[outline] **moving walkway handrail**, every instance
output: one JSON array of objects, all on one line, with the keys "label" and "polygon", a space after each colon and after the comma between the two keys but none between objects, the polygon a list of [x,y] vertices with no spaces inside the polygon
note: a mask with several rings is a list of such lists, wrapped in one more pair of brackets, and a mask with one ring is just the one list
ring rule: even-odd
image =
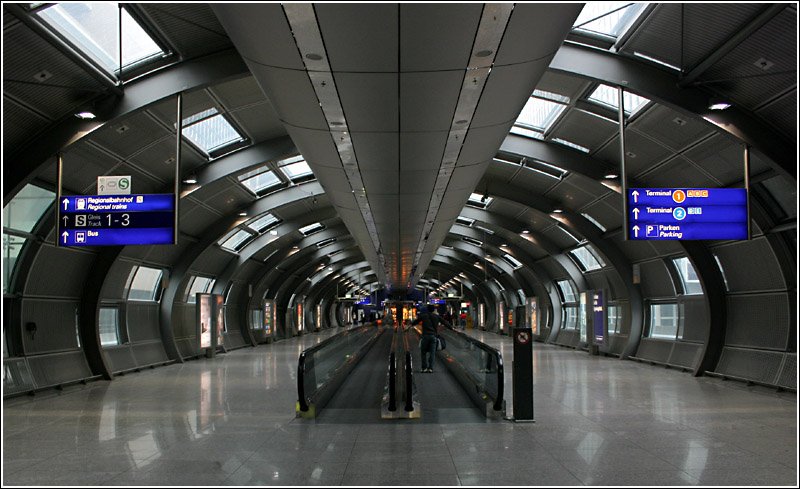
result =
[{"label": "moving walkway handrail", "polygon": [[497,396],[494,403],[493,408],[495,411],[499,411],[503,409],[504,383],[504,371],[502,355],[500,351],[466,334],[449,327],[445,326],[446,329],[456,335],[478,348],[488,353],[490,357],[494,358],[497,366]]},{"label": "moving walkway handrail", "polygon": [[298,405],[299,404],[300,411],[306,412],[309,411],[309,397],[306,395],[305,376],[307,364],[307,358],[311,358],[312,354],[332,344],[332,343],[341,341],[345,337],[353,334],[365,332],[373,327],[370,325],[365,325],[360,327],[347,330],[328,338],[313,346],[302,351],[299,356],[297,374]]},{"label": "moving walkway handrail", "polygon": [[405,355],[405,407],[404,405],[406,411],[414,411],[413,400],[413,395],[414,385],[413,381],[412,356],[409,341],[405,329],[401,327],[403,338],[403,343]]}]

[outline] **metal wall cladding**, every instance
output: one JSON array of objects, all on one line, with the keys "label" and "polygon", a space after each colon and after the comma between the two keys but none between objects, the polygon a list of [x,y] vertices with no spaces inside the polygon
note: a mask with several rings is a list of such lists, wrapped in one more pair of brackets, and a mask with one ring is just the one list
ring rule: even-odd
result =
[{"label": "metal wall cladding", "polygon": [[797,353],[792,354],[786,354],[783,366],[780,374],[776,383],[780,386],[791,388],[797,390]]},{"label": "metal wall cladding", "polygon": [[227,349],[240,348],[246,346],[245,341],[240,331],[236,330],[237,331],[230,331],[225,334],[224,342]]},{"label": "metal wall cladding", "polygon": [[25,296],[64,297],[79,298],[84,290],[85,278],[92,266],[95,257],[94,253],[56,247],[48,244],[43,244],[31,267],[25,287]]},{"label": "metal wall cladding", "polygon": [[645,262],[641,263],[641,284],[642,294],[644,298],[656,298],[675,297],[676,293],[671,277],[664,262],[660,260]]},{"label": "metal wall cladding", "polygon": [[[62,301],[31,299],[22,299],[21,325],[23,345],[26,356],[27,355],[74,349],[78,349],[76,321],[76,311],[80,304],[76,301]],[[25,329],[28,322],[36,323],[36,331],[32,334]]]},{"label": "metal wall cladding", "polygon": [[555,343],[560,345],[572,347],[577,347],[580,342],[580,332],[577,330],[562,330],[558,332],[558,336]]},{"label": "metal wall cladding", "polygon": [[174,332],[174,337],[185,337],[196,336],[197,333],[196,304],[182,304],[177,306],[182,309],[181,320],[179,324],[172,327],[178,326],[179,329]]},{"label": "metal wall cladding", "polygon": [[789,336],[789,328],[794,325],[790,318],[790,310],[788,294],[783,293],[746,296],[727,296],[727,322],[725,344],[729,346],[734,346],[782,350],[786,350]]},{"label": "metal wall cladding", "polygon": [[103,348],[103,352],[112,373],[122,372],[136,368],[137,364],[133,356],[130,345],[127,345],[119,347]]},{"label": "metal wall cladding", "polygon": [[797,93],[796,88],[778,100],[777,100],[756,111],[766,122],[782,132],[785,137],[789,138],[797,134],[797,119],[796,115],[797,107]]},{"label": "metal wall cladding", "polygon": [[716,373],[769,384],[775,384],[784,355],[783,353],[739,348],[725,347],[715,370]]},{"label": "metal wall cladding", "polygon": [[695,296],[686,296],[680,297],[678,301],[680,310],[679,324],[682,335],[682,339],[686,341],[695,341],[704,342],[708,339],[709,324],[709,320],[706,308],[706,301],[705,296],[701,295]]},{"label": "metal wall cladding", "polygon": [[36,388],[26,358],[10,358],[2,360],[5,372],[3,378],[3,398],[19,393],[31,391]]},{"label": "metal wall cladding", "polygon": [[638,358],[655,361],[661,363],[667,363],[671,353],[674,342],[670,341],[656,340],[646,338],[642,338],[636,353],[634,356]]},{"label": "metal wall cladding", "polygon": [[223,250],[222,248],[214,246],[208,246],[192,264],[191,269],[193,272],[215,276],[220,275],[232,260],[236,260],[237,256]]},{"label": "metal wall cladding", "polygon": [[49,121],[18,105],[8,98],[4,98],[4,130],[3,134],[4,142],[4,146],[11,148],[22,148],[25,142],[29,139],[31,135],[39,132],[48,126]]},{"label": "metal wall cladding", "polygon": [[117,300],[124,299],[124,296],[126,283],[135,264],[128,261],[121,260],[117,260],[111,267],[105,277],[99,298],[106,300]]},{"label": "metal wall cladding", "polygon": [[703,345],[694,343],[676,342],[674,344],[667,363],[674,365],[695,369],[702,357]]},{"label": "metal wall cladding", "polygon": [[129,301],[127,304],[127,319],[126,323],[131,342],[136,342],[161,339],[160,330],[160,307],[159,303],[153,302],[145,302]]},{"label": "metal wall cladding", "polygon": [[168,361],[167,355],[160,341],[143,343],[132,345],[132,349],[133,355],[136,360],[138,366],[147,366]]},{"label": "metal wall cladding", "polygon": [[621,355],[627,345],[629,338],[627,335],[611,335],[609,339],[609,344],[608,351],[613,354]]},{"label": "metal wall cladding", "polygon": [[92,377],[91,371],[86,361],[83,351],[80,350],[72,352],[67,352],[45,355],[29,356],[28,361],[31,372],[38,388],[58,385],[66,383],[78,381]]},{"label": "metal wall cladding", "polygon": [[174,4],[165,3],[151,4],[143,3],[142,8],[151,18],[161,31],[170,33],[170,40],[184,57],[188,58],[218,51],[231,45],[230,40],[214,14],[207,4],[199,4],[191,5],[178,3]]},{"label": "metal wall cladding", "polygon": [[176,340],[177,347],[180,355],[183,359],[195,356],[199,354],[196,337],[191,337],[189,338],[183,338]]}]

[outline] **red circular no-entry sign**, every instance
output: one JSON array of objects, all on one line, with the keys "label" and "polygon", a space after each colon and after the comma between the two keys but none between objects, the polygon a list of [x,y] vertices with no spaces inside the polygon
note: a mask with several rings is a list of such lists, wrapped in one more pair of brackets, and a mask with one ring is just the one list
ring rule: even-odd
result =
[{"label": "red circular no-entry sign", "polygon": [[520,331],[516,333],[516,341],[521,344],[525,344],[529,343],[531,338],[529,333],[526,331]]}]

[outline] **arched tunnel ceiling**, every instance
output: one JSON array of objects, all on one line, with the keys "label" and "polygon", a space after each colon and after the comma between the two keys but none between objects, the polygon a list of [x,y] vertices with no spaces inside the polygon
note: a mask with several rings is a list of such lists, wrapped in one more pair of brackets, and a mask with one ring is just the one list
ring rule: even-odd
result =
[{"label": "arched tunnel ceiling", "polygon": [[[655,101],[629,119],[626,135],[631,180],[642,185],[666,185],[677,174],[682,180],[677,184],[719,186],[738,185],[741,180],[741,139],[755,146],[752,165],[753,183],[765,183],[759,191],[767,196],[787,188],[779,183],[788,178],[790,197],[796,204],[796,138],[796,118],[768,116],[796,100],[796,72],[794,87],[779,83],[761,86],[766,102],[748,102],[747,79],[713,87],[712,92],[730,92],[743,102],[728,113],[709,114],[702,99],[709,85],[689,85],[675,89],[674,76],[643,61],[573,44],[564,44],[554,55],[550,69],[542,73],[534,70],[525,75],[507,73],[506,78],[526,78],[525,99],[535,88],[571,97],[567,110],[542,141],[506,133],[516,117],[492,119],[479,110],[492,98],[491,90],[502,90],[510,85],[491,86],[492,75],[501,80],[503,55],[514,50],[511,39],[530,24],[516,25],[526,9],[515,8],[507,29],[509,51],[498,51],[496,64],[482,97],[476,100],[471,119],[479,145],[471,147],[469,133],[461,155],[484,153],[462,177],[457,171],[445,172],[458,198],[443,200],[429,245],[421,242],[421,224],[414,220],[408,239],[396,237],[396,253],[386,274],[394,285],[403,286],[413,265],[430,260],[431,266],[441,271],[439,245],[461,238],[459,225],[452,226],[459,215],[475,219],[505,238],[509,247],[527,267],[578,244],[557,229],[562,226],[579,239],[598,245],[601,241],[628,258],[642,255],[620,240],[621,204],[615,182],[602,177],[618,167],[617,128],[601,118],[614,115],[586,100],[599,80],[614,85],[624,79],[631,90]],[[4,205],[28,181],[52,188],[55,182],[53,148],[65,147],[65,165],[75,165],[64,181],[65,190],[80,193],[91,189],[96,175],[121,173],[134,175],[138,192],[154,192],[169,188],[174,154],[174,93],[186,89],[184,114],[213,107],[230,117],[253,145],[209,162],[194,146],[184,142],[183,177],[197,176],[199,189],[187,185],[182,203],[180,251],[203,245],[194,252],[196,258],[242,221],[239,212],[248,212],[245,221],[272,210],[285,222],[280,241],[261,236],[237,254],[229,254],[234,268],[255,260],[279,260],[270,250],[278,247],[284,254],[303,241],[299,233],[289,237],[292,230],[317,221],[338,218],[337,244],[349,237],[358,247],[347,247],[348,258],[370,264],[370,283],[384,283],[386,278],[376,273],[376,257],[370,249],[371,233],[353,232],[352,220],[363,219],[356,198],[344,205],[344,196],[353,189],[340,158],[330,166],[316,164],[313,158],[321,147],[312,136],[302,136],[304,128],[289,123],[294,115],[300,117],[299,107],[285,107],[290,100],[280,96],[254,71],[255,77],[247,71],[249,59],[244,51],[245,64],[223,36],[225,23],[219,24],[213,14],[204,18],[217,34],[185,25],[172,34],[185,60],[128,84],[123,94],[106,114],[107,121],[88,134],[80,133],[99,125],[82,122],[68,115],[86,100],[55,107],[55,94],[43,97],[34,87],[24,92],[14,84],[5,83],[4,118],[12,118],[29,111],[41,119],[38,124],[4,124]],[[262,165],[297,153],[297,147],[306,157],[318,180],[303,183],[285,182],[282,189],[261,198],[242,187],[237,177]],[[432,203],[416,206],[427,198],[405,197],[404,188],[413,188],[416,193],[423,182],[432,187],[436,174],[410,169],[408,179],[383,175],[378,168],[374,180],[364,168],[362,182],[376,181],[366,194],[377,198],[369,207],[374,212],[385,195],[392,195],[392,205],[425,213],[433,208]],[[371,148],[392,150],[375,153],[375,161],[403,159],[404,137],[413,111],[393,107],[398,122],[381,133],[380,138],[390,134],[401,143],[387,146],[374,141],[361,143],[363,127],[349,124],[357,154],[370,154]],[[437,58],[431,53],[406,59],[421,65],[410,67],[396,64],[373,70],[396,81],[385,92],[375,91],[367,93],[396,95],[403,73],[430,73],[438,68],[463,73],[470,60],[450,66],[431,64]],[[26,38],[47,59],[58,58],[46,40],[36,34],[4,5],[4,33]],[[26,48],[7,34],[4,40],[5,78],[32,71],[32,63],[21,56]],[[346,80],[349,72],[367,70],[372,65],[347,66],[350,39],[342,36],[340,47],[330,47],[328,75]],[[755,51],[749,40],[721,56],[730,67],[721,62],[706,74],[715,79],[736,73],[735,59],[744,59]],[[181,252],[166,254],[155,246],[148,249],[126,248],[121,255],[171,267]],[[665,4],[653,12],[630,45],[646,42],[648,25],[669,24],[671,7]],[[337,39],[337,34],[328,32],[348,22],[334,6],[329,8],[317,27],[325,38]],[[460,105],[460,87],[452,90],[449,122],[429,129],[430,135],[455,135],[451,126]],[[201,5],[143,5],[139,8],[150,11],[149,17],[154,23],[167,10],[174,15],[184,9],[210,9]],[[762,28],[781,36],[787,13],[797,13],[792,6],[776,10]],[[295,51],[286,69],[309,77],[314,70],[298,55],[294,38],[284,53]],[[528,169],[530,161],[546,162],[568,171],[563,178],[556,180]],[[790,206],[777,206],[777,215],[768,215],[757,225],[775,226],[797,218]],[[463,204],[471,191],[499,197],[483,211]],[[462,6],[458,22],[472,25],[472,35],[479,30],[481,17],[474,6]],[[359,97],[356,102],[343,104],[347,114],[359,114],[369,121],[371,106]],[[313,129],[329,139],[336,133],[327,122],[325,108],[315,108],[323,124]],[[477,281],[473,264],[458,251],[455,262]],[[587,145],[588,155],[551,141],[559,138]],[[349,83],[336,79],[340,99],[346,102]],[[642,246],[652,249],[679,249],[675,243],[661,243]],[[568,219],[552,217],[551,211],[558,206],[571,214]],[[505,112],[518,114],[523,99],[505,107]],[[572,122],[597,119],[595,124],[582,130]],[[604,233],[580,215],[587,214],[606,228]],[[97,82],[87,76],[76,81],[97,89]],[[487,129],[487,136],[478,136],[478,128],[503,127],[502,133]],[[232,269],[224,273],[233,280],[248,280]],[[432,35],[430,26],[420,25],[408,28]],[[80,73],[80,66],[64,66],[64,73]],[[489,160],[495,155],[518,165]],[[383,190],[387,181],[396,184],[396,190]],[[386,61],[377,56],[372,62],[378,68]],[[385,13],[373,12],[370,17],[377,22]],[[532,237],[520,237],[522,229],[530,229]],[[339,170],[339,184],[328,174]],[[42,236],[52,236],[52,227],[42,230]],[[303,273],[313,275],[314,265],[308,265]],[[393,122],[383,115],[376,124]],[[791,51],[796,42],[779,45]],[[202,39],[217,39],[201,48]],[[698,49],[703,45],[700,38],[692,38]],[[307,238],[304,242],[313,247],[316,241]],[[321,94],[310,90],[310,100]],[[436,168],[445,166],[440,156]],[[596,232],[586,235],[587,225]],[[278,4],[263,7],[274,11]],[[444,150],[447,137],[439,145]],[[38,144],[29,144],[36,136]]]}]

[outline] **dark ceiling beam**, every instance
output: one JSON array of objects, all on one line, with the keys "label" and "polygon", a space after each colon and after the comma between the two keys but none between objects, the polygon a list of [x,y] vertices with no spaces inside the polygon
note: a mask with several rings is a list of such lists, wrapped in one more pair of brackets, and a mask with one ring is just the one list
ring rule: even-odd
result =
[{"label": "dark ceiling beam", "polygon": [[750,113],[734,106],[722,111],[713,111],[708,108],[711,93],[694,87],[679,88],[677,77],[667,73],[661,69],[636,60],[600,50],[573,44],[565,43],[559,50],[548,68],[553,71],[597,81],[614,86],[620,86],[662,104],[693,115],[708,122],[758,150],[768,157],[779,171],[793,180],[797,178],[797,152],[796,141],[789,141],[759,121]]},{"label": "dark ceiling beam", "polygon": [[32,143],[5,157],[3,181],[4,206],[28,182],[51,164],[54,156],[104,124],[144,108],[149,105],[184,92],[202,88],[229,79],[249,75],[248,69],[235,49],[230,49],[207,56],[177,63],[151,74],[139,78],[126,84],[124,94],[111,103],[111,107],[106,114],[101,114],[102,120],[85,121],[74,117],[64,119],[49,128],[47,132]]}]

